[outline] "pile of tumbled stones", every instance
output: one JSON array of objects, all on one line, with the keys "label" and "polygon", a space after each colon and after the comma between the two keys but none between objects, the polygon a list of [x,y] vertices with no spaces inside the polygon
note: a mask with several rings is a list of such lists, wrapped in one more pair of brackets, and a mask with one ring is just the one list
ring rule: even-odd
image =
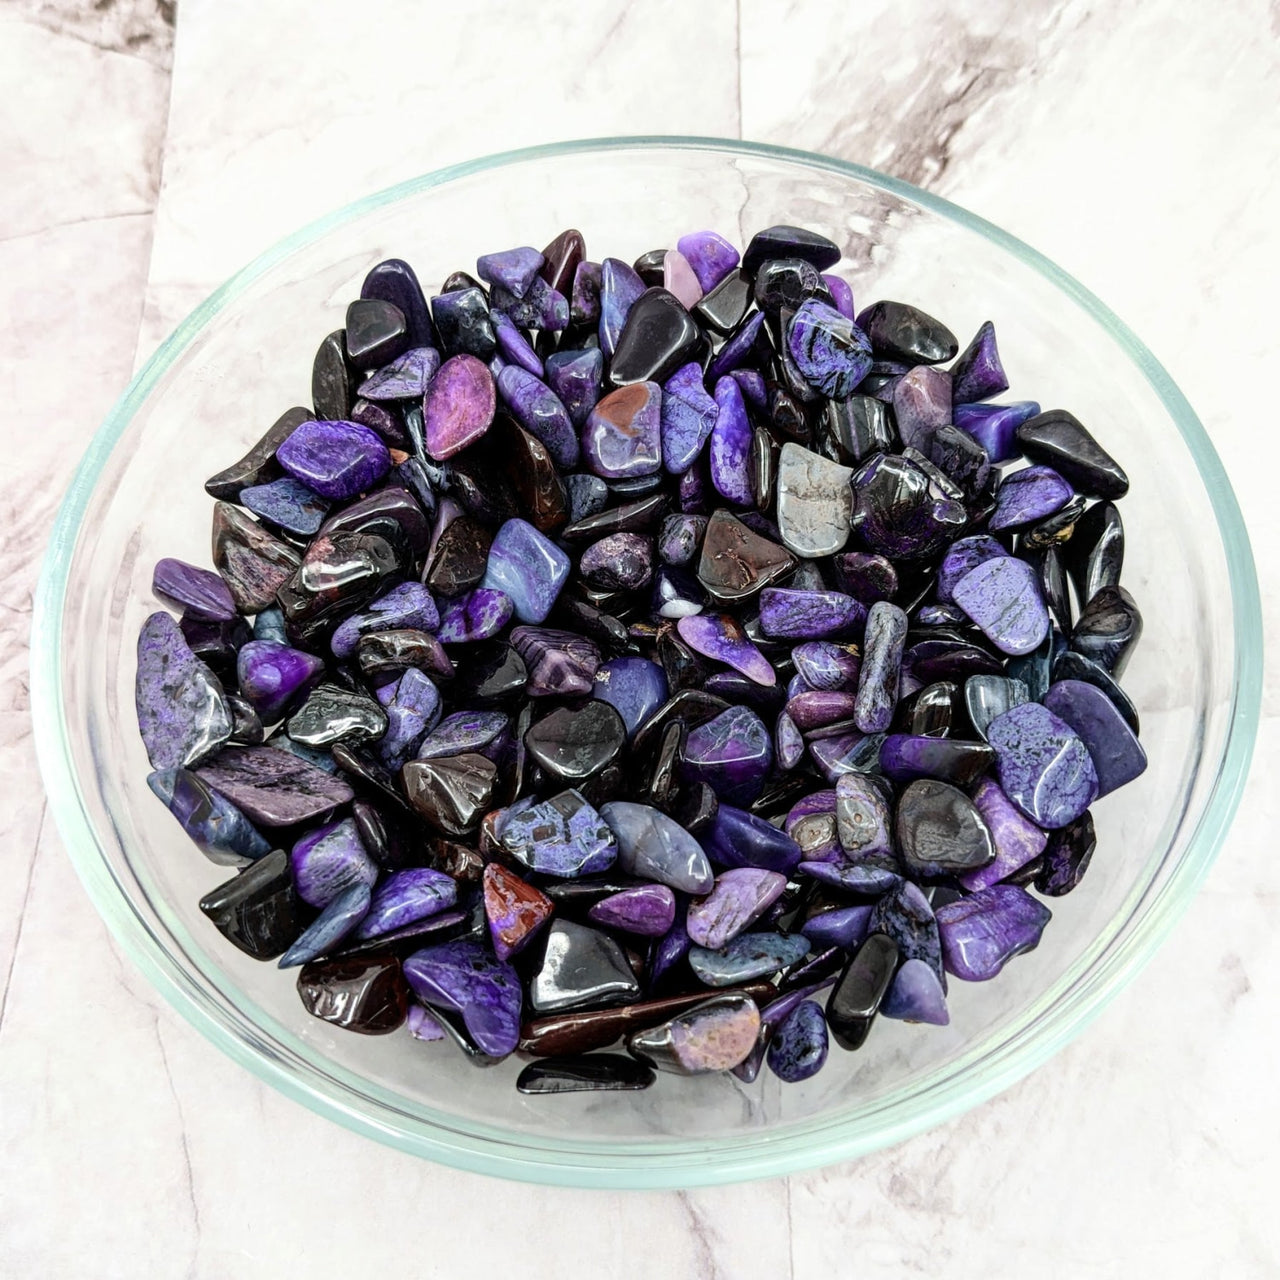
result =
[{"label": "pile of tumbled stones", "polygon": [[990,400],[1008,389],[990,322],[963,352],[947,327],[908,303],[880,300],[857,313],[830,239],[782,225],[756,234],[743,255],[717,233],[697,232],[635,261],[588,261],[582,235],[486,255],[428,300],[407,262],[379,262],[313,362],[311,408],[288,409],[242,459],[211,479],[213,572],[166,558],[155,567],[154,591],[182,614],[152,613],[139,636],[136,703],[154,791],[211,860],[242,869],[199,904],[225,937],[252,957],[300,967],[297,988],[310,1014],[353,1031],[451,1040],[479,1064],[530,1055],[517,1086],[527,1093],[646,1088],[658,1070],[804,1080],[825,1064],[829,1041],[857,1050],[876,1017],[945,1024],[947,977],[984,981],[1040,940],[1051,898],[1078,884],[1096,844],[1089,804],[1143,772],[1137,713],[1117,682],[1142,628],[1121,576],[1123,471],[1070,412]]}]

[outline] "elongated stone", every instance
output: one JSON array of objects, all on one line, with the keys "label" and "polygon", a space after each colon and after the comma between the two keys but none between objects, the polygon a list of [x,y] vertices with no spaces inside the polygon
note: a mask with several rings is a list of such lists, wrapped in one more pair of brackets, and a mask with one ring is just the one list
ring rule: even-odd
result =
[{"label": "elongated stone", "polygon": [[812,916],[803,923],[800,930],[817,948],[834,947],[849,951],[854,951],[867,935],[873,905],[867,904],[853,907],[838,907]]},{"label": "elongated stone", "polygon": [[768,660],[748,638],[740,623],[730,615],[717,613],[681,617],[677,623],[677,630],[682,640],[697,653],[727,665],[759,684],[770,687],[776,683],[776,673]]},{"label": "elongated stone", "polygon": [[458,940],[416,951],[404,961],[404,975],[414,994],[430,1008],[460,1015],[466,1031],[480,1051],[496,1059],[513,1051],[518,1041],[522,994],[519,977],[510,965],[488,954],[480,943],[468,940]]},{"label": "elongated stone", "polygon": [[237,615],[235,602],[225,582],[218,574],[172,558],[163,558],[156,563],[152,579],[152,589],[157,595],[191,617],[215,622],[232,620]]},{"label": "elongated stone", "polygon": [[944,961],[948,972],[967,981],[984,981],[996,976],[1010,958],[1034,948],[1051,916],[1050,910],[1018,886],[997,884],[938,909],[937,916]]},{"label": "elongated stone", "polygon": [[990,833],[996,853],[995,860],[984,867],[960,876],[960,883],[971,892],[982,889],[1007,878],[1039,857],[1045,848],[1048,837],[1015,808],[993,780],[987,777],[981,781],[973,793],[973,801]]},{"label": "elongated stone", "polygon": [[411,266],[401,259],[387,259],[372,268],[362,283],[360,297],[382,299],[395,305],[405,316],[409,336],[414,346],[429,347],[434,345],[435,335],[424,293]]},{"label": "elongated stone", "polygon": [[670,474],[679,474],[687,470],[699,456],[716,422],[718,411],[717,401],[705,390],[702,368],[697,361],[689,361],[669,376],[663,386],[660,414],[660,428],[663,465]]},{"label": "elongated stone", "polygon": [[369,910],[355,932],[356,939],[366,940],[386,934],[448,910],[457,901],[457,886],[452,878],[439,871],[424,867],[410,867],[392,873],[379,884],[373,895]]},{"label": "elongated stone", "polygon": [[632,307],[645,291],[645,283],[632,267],[618,259],[606,257],[601,265],[599,297],[600,301],[599,344],[606,357],[612,357]]},{"label": "elongated stone", "polygon": [[837,778],[835,789],[835,812],[840,846],[851,858],[860,859],[891,856],[893,851],[890,829],[890,810],[883,791],[868,775],[849,773]]},{"label": "elongated stone", "polygon": [[660,1070],[682,1075],[695,1075],[729,1070],[746,1058],[756,1043],[760,1026],[760,1012],[750,997],[739,993],[726,993],[714,997],[660,1026],[633,1034],[628,1041],[629,1051]]},{"label": "elongated stone", "polygon": [[652,806],[622,801],[612,801],[602,807],[599,813],[613,833],[618,846],[618,865],[626,873],[657,882],[684,893],[705,895],[714,885],[714,873],[700,845],[687,831],[671,818]]},{"label": "elongated stone", "polygon": [[1043,701],[1044,706],[1072,729],[1083,742],[1093,763],[1098,782],[1097,796],[1101,797],[1133,780],[1146,770],[1147,760],[1145,750],[1117,707],[1103,691],[1091,684],[1076,680],[1059,680],[1051,686]]},{"label": "elongated stone", "polygon": [[1142,633],[1142,618],[1133,597],[1123,586],[1102,587],[1083,609],[1070,636],[1071,648],[1102,667],[1116,679],[1121,676]]},{"label": "elongated stone", "polygon": [[202,781],[233,803],[256,825],[268,827],[291,826],[328,813],[338,806],[353,800],[353,792],[345,782],[293,755],[268,746],[224,748],[215,759],[201,766],[196,772]]},{"label": "elongated stone", "polygon": [[1096,846],[1096,834],[1092,816],[1088,811],[1064,827],[1051,832],[1034,883],[1037,892],[1049,896],[1062,896],[1074,889],[1086,873]]},{"label": "elongated stone", "polygon": [[1002,676],[981,674],[970,676],[966,681],[964,687],[965,702],[970,721],[980,737],[986,740],[986,731],[991,722],[1013,707],[1029,701],[1030,696],[1026,685],[1023,681]]},{"label": "elongated stone", "polygon": [[312,399],[316,416],[326,420],[341,420],[346,418],[355,397],[355,387],[360,377],[346,357],[346,333],[340,329],[326,336],[320,345],[313,360],[311,385]]},{"label": "elongated stone", "polygon": [[1052,467],[1078,491],[1091,496],[1114,500],[1124,496],[1129,486],[1128,477],[1120,466],[1097,442],[1082,424],[1066,410],[1050,410],[1027,420],[1016,428],[1017,443],[1031,460]]},{"label": "elongated stone", "polygon": [[753,290],[751,277],[739,269],[730,270],[713,288],[706,291],[694,309],[694,313],[704,327],[720,335],[730,335],[739,327],[753,302]]},{"label": "elongated stone", "polygon": [[804,741],[800,731],[790,716],[784,711],[779,715],[775,725],[775,757],[781,769],[786,773],[795,769],[803,757]]},{"label": "elongated stone", "polygon": [[1084,607],[1105,587],[1118,587],[1124,558],[1124,538],[1123,523],[1117,508],[1112,502],[1100,502],[1089,508],[1080,518],[1063,550],[1064,565],[1075,586],[1078,599]]},{"label": "elongated stone", "polygon": [[426,449],[437,462],[451,457],[482,437],[488,430],[494,418],[496,396],[493,377],[483,363],[473,355],[461,354],[446,360],[431,382],[424,399],[424,426]]},{"label": "elongated stone", "polygon": [[740,866],[719,873],[710,893],[690,903],[686,925],[687,933],[694,944],[713,950],[723,947],[757,920],[783,894],[787,878],[781,873],[756,867]]},{"label": "elongated stone", "polygon": [[799,962],[808,954],[811,946],[809,939],[800,935],[785,935],[769,932],[740,934],[723,947],[715,950],[697,946],[691,949],[688,956],[690,967],[701,982],[710,987],[728,987],[784,970]]},{"label": "elongated stone", "polygon": [[842,1048],[853,1051],[862,1047],[895,975],[900,958],[897,944],[885,934],[871,934],[859,948],[833,988],[826,1004],[826,1020],[832,1036]]},{"label": "elongated stone", "polygon": [[790,639],[815,639],[828,636],[846,635],[860,630],[867,616],[866,608],[854,598],[839,592],[822,590],[798,590],[787,588],[766,588],[760,594],[760,625],[765,635],[771,638]]},{"label": "elongated stone", "polygon": [[676,899],[670,887],[659,884],[643,884],[626,888],[601,900],[589,909],[588,916],[595,923],[643,937],[662,937],[673,927],[676,911]]},{"label": "elongated stone", "polygon": [[715,385],[716,412],[709,443],[709,470],[712,483],[718,493],[730,502],[745,506],[752,502],[750,463],[752,430],[740,387],[732,378],[720,377]]},{"label": "elongated stone", "polygon": [[215,499],[236,502],[245,488],[264,484],[279,476],[279,466],[274,459],[276,450],[298,425],[314,416],[308,408],[297,407],[287,410],[237,462],[212,476],[205,483],[205,491]]},{"label": "elongated stone", "polygon": [[[601,314],[602,264],[584,260],[575,268],[570,298],[570,319],[574,325],[598,326]],[[596,341],[600,341],[597,332]]]},{"label": "elongated stone", "polygon": [[[221,865],[240,866],[263,857],[271,851],[271,846],[237,807],[189,770],[177,767],[153,772],[147,779],[148,785],[179,822],[184,830],[211,861]],[[708,868],[707,887],[712,877]]]},{"label": "elongated stone", "polygon": [[331,952],[356,928],[367,913],[372,894],[368,884],[360,882],[352,885],[332,899],[320,914],[292,944],[279,961],[279,968],[290,968],[305,964]]},{"label": "elongated stone", "polygon": [[868,610],[863,655],[860,671],[856,705],[853,720],[863,733],[876,733],[888,728],[897,702],[899,674],[908,624],[906,616],[899,607],[886,601],[878,601]]},{"label": "elongated stone", "polygon": [[533,1096],[585,1092],[642,1090],[650,1087],[656,1078],[652,1068],[626,1055],[614,1054],[589,1054],[546,1059],[531,1063],[523,1069],[515,1085],[520,1093]]},{"label": "elongated stone", "polygon": [[618,943],[603,932],[566,920],[555,920],[549,928],[543,962],[530,983],[530,1001],[536,1012],[549,1013],[589,1006],[603,1006],[635,1001],[641,993],[638,981]]},{"label": "elongated stone", "polygon": [[1079,680],[1092,685],[1105,693],[1119,711],[1125,722],[1136,735],[1140,730],[1140,722],[1137,710],[1132,701],[1106,669],[1083,655],[1069,649],[1054,655],[1051,676],[1052,681]]},{"label": "elongated stone", "polygon": [[502,369],[498,375],[497,386],[503,400],[520,426],[543,443],[558,467],[568,469],[577,466],[579,461],[578,433],[565,405],[551,388],[528,370],[513,364]]},{"label": "elongated stone", "polygon": [[815,1076],[825,1064],[828,1053],[828,1029],[822,1007],[812,1000],[805,1000],[797,1005],[776,1027],[767,1051],[767,1062],[773,1074],[786,1083],[797,1083]]},{"label": "elongated stone", "polygon": [[1007,797],[1040,828],[1061,828],[1080,816],[1094,799],[1098,789],[1097,773],[1084,743],[1065,722],[1039,703],[1029,702],[1007,712],[988,725],[987,738],[997,754],[999,783]]},{"label": "elongated stone", "polygon": [[1019,425],[1041,413],[1037,402],[1023,401],[1003,405],[981,404],[955,404],[952,414],[954,425],[972,436],[984,449],[991,463],[1002,463],[1017,457],[1022,452],[1016,436]]}]

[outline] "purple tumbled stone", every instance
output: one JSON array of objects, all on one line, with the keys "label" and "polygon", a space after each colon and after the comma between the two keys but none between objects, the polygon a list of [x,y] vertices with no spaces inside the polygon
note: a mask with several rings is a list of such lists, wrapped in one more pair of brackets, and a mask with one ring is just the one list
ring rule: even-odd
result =
[{"label": "purple tumbled stone", "polygon": [[920,365],[913,368],[898,381],[893,390],[892,403],[900,437],[904,447],[912,447],[929,457],[936,429],[952,421],[952,383],[950,374],[933,366]]},{"label": "purple tumbled stone", "polygon": [[316,918],[296,940],[279,960],[279,968],[289,968],[299,966],[330,952],[357,927],[367,913],[371,899],[370,885],[358,881],[332,899]]},{"label": "purple tumbled stone", "polygon": [[246,699],[266,725],[282,719],[289,707],[303,698],[323,675],[324,662],[310,653],[271,641],[250,641],[241,647],[237,655],[237,679],[241,696]]},{"label": "purple tumbled stone", "polygon": [[[650,961],[649,974],[651,986],[657,986],[663,978],[685,959],[692,946],[683,917],[683,910],[678,908],[675,920],[671,928],[655,945]],[[708,891],[715,881],[711,880],[706,887]]]},{"label": "purple tumbled stone", "polygon": [[1067,504],[1075,494],[1071,486],[1055,469],[1038,464],[1010,474],[1003,481],[997,494],[996,507],[988,523],[988,529],[997,530],[1021,526],[1055,513]]},{"label": "purple tumbled stone", "polygon": [[431,382],[424,397],[424,437],[426,450],[433,460],[442,461],[454,455],[485,435],[492,423],[496,407],[496,394],[493,376],[483,362],[473,355],[463,353],[445,361]]},{"label": "purple tumbled stone", "polygon": [[601,315],[600,302],[602,282],[602,264],[584,260],[576,267],[571,291],[570,318],[574,324],[597,324]]},{"label": "purple tumbled stone", "polygon": [[721,376],[715,384],[716,417],[710,436],[709,453],[709,468],[711,481],[717,492],[729,501],[746,507],[753,501],[751,482],[751,450],[753,433],[740,387],[732,378]]},{"label": "purple tumbled stone", "polygon": [[597,347],[585,350],[568,350],[554,353],[547,357],[545,364],[545,381],[567,410],[572,426],[580,432],[591,411],[600,398],[603,384],[604,355]]},{"label": "purple tumbled stone", "polygon": [[838,592],[765,587],[760,594],[760,623],[763,633],[768,637],[812,640],[857,632],[865,622],[867,611],[865,606],[851,596]]},{"label": "purple tumbled stone", "polygon": [[802,862],[797,869],[802,874],[838,889],[862,895],[878,895],[893,889],[901,882],[901,875],[887,858],[869,857],[861,859],[846,859],[836,862]]},{"label": "purple tumbled stone", "polygon": [[590,546],[579,557],[578,568],[580,576],[587,584],[598,589],[613,591],[635,591],[649,584],[653,576],[654,543],[652,538],[637,533],[621,532],[608,535]]},{"label": "purple tumbled stone", "polygon": [[785,710],[779,714],[775,726],[775,757],[781,769],[788,772],[796,768],[803,756],[805,743],[800,731],[791,716]]},{"label": "purple tumbled stone", "polygon": [[663,937],[673,926],[676,910],[676,900],[673,891],[667,885],[645,884],[631,887],[608,896],[590,908],[588,915],[593,922],[644,937]]},{"label": "purple tumbled stone", "polygon": [[856,498],[854,530],[869,550],[885,557],[916,559],[928,556],[962,533],[969,519],[965,506],[942,490],[936,480],[908,457],[878,452],[852,477]]},{"label": "purple tumbled stone", "polygon": [[686,234],[677,241],[677,249],[687,261],[697,279],[703,293],[708,293],[738,266],[740,257],[737,249],[723,237],[713,231],[706,230]]},{"label": "purple tumbled stone", "polygon": [[999,356],[993,323],[987,320],[980,327],[970,344],[958,357],[951,369],[953,404],[960,405],[984,400],[1008,390],[1009,383]]},{"label": "purple tumbled stone", "polygon": [[155,612],[145,620],[138,636],[135,704],[140,733],[153,769],[177,768],[193,764],[217,750],[232,733],[232,719],[220,685],[210,669],[193,654],[176,622],[165,612]]},{"label": "purple tumbled stone", "polygon": [[940,907],[936,914],[945,966],[948,972],[963,980],[982,981],[995,977],[1009,959],[1036,946],[1051,915],[1050,909],[1017,886],[998,884]]},{"label": "purple tumbled stone", "polygon": [[1023,560],[1008,555],[984,561],[959,579],[951,588],[952,599],[1001,651],[1012,656],[1019,656],[1033,652],[1048,635],[1050,622],[1035,570]]},{"label": "purple tumbled stone", "polygon": [[376,371],[359,386],[358,395],[363,399],[377,401],[421,398],[441,365],[440,354],[433,347],[414,347]]},{"label": "purple tumbled stone", "polygon": [[856,708],[856,694],[847,690],[806,690],[789,699],[785,710],[801,732],[805,733],[851,719]]},{"label": "purple tumbled stone", "polygon": [[543,363],[520,329],[504,314],[498,312],[491,315],[499,355],[504,362],[519,366],[533,376],[541,378],[545,372]]},{"label": "purple tumbled stone", "polygon": [[437,724],[441,711],[441,697],[435,684],[425,672],[411,666],[397,679],[377,690],[377,697],[387,713],[388,728],[378,741],[377,748],[381,762],[394,772],[415,756],[424,737]]},{"label": "purple tumbled stone", "polygon": [[512,965],[493,956],[481,942],[462,939],[419,950],[403,961],[404,975],[416,997],[428,1006],[461,1015],[465,1029],[477,1048],[490,1057],[503,1057],[514,1050],[519,1040],[523,986]]},{"label": "purple tumbled stone", "polygon": [[497,532],[490,547],[481,587],[502,592],[511,600],[515,617],[525,623],[542,623],[551,610],[569,574],[570,560],[564,551],[530,524],[518,517],[505,522]]},{"label": "purple tumbled stone", "polygon": [[1134,732],[1110,698],[1096,686],[1069,678],[1052,684],[1042,703],[1081,738],[1093,762],[1098,781],[1097,795],[1101,797],[1133,780],[1145,771],[1147,764],[1146,753]]},{"label": "purple tumbled stone", "polygon": [[307,538],[319,530],[331,506],[330,502],[291,476],[284,476],[268,483],[247,487],[240,491],[239,501],[246,509],[276,527]]},{"label": "purple tumbled stone", "polygon": [[548,628],[523,626],[512,629],[510,640],[524,662],[528,671],[527,694],[531,697],[549,696],[566,697],[591,694],[593,687],[593,679],[601,659],[599,648],[590,640],[574,633]]},{"label": "purple tumbled stone", "polygon": [[773,762],[771,737],[763,721],[749,706],[731,707],[690,731],[686,742],[683,767],[685,778],[692,782],[707,782],[722,800],[732,804],[748,804],[759,795]]},{"label": "purple tumbled stone", "polygon": [[189,836],[210,860],[220,865],[242,866],[271,852],[272,846],[256,829],[239,809],[186,768],[171,768],[153,772],[146,777],[149,788],[166,806]]},{"label": "purple tumbled stone", "polygon": [[477,259],[476,268],[478,277],[487,283],[500,286],[519,300],[524,298],[545,261],[543,255],[532,247],[525,246],[483,255]]},{"label": "purple tumbled stone", "polygon": [[619,388],[602,398],[591,410],[582,431],[582,453],[588,469],[606,479],[629,479],[653,474],[660,469],[662,462],[661,433],[661,387],[655,382],[641,382]]},{"label": "purple tumbled stone", "polygon": [[973,793],[972,800],[988,829],[996,852],[996,859],[987,865],[960,877],[960,882],[966,889],[974,891],[988,887],[1006,878],[1040,855],[1047,843],[1048,836],[1018,811],[991,778],[983,778]]},{"label": "purple tumbled stone", "polygon": [[441,721],[420,744],[417,759],[441,758],[471,752],[480,752],[495,740],[509,724],[509,717],[501,711],[463,710],[451,714]]},{"label": "purple tumbled stone", "polygon": [[1026,401],[1002,405],[980,404],[956,404],[952,416],[953,424],[969,433],[985,448],[991,463],[1001,463],[1017,457],[1021,451],[1016,438],[1017,427],[1041,412],[1039,403]]},{"label": "purple tumbled stone", "polygon": [[768,660],[747,636],[740,623],[729,614],[703,614],[680,617],[676,624],[679,637],[697,653],[728,665],[762,686],[771,687],[776,684],[776,672]]},{"label": "purple tumbled stone", "polygon": [[852,772],[866,772],[878,767],[879,750],[884,734],[864,734],[854,731],[849,733],[811,739],[808,743],[808,750],[820,774],[830,783],[834,784],[840,777]]},{"label": "purple tumbled stone", "polygon": [[822,273],[820,278],[827,286],[831,294],[836,310],[852,322],[855,315],[854,299],[851,286],[842,278],[830,273]]},{"label": "purple tumbled stone", "polygon": [[679,250],[669,250],[663,257],[663,278],[662,287],[676,298],[687,310],[691,310],[701,298],[704,292],[690,263]]},{"label": "purple tumbled stone", "polygon": [[704,516],[676,513],[665,517],[657,540],[657,549],[660,560],[667,565],[676,567],[688,564],[697,556],[708,522]]},{"label": "purple tumbled stone", "polygon": [[701,364],[694,361],[680,367],[663,385],[660,415],[662,458],[665,469],[673,475],[685,472],[699,456],[715,424],[718,410],[716,401],[705,389]]},{"label": "purple tumbled stone", "polygon": [[371,488],[387,474],[391,464],[388,448],[376,432],[361,424],[348,421],[311,421],[301,423],[276,450],[276,458],[285,471],[320,496],[336,501],[346,501]]},{"label": "purple tumbled stone", "polygon": [[503,400],[518,423],[545,446],[558,467],[565,469],[576,467],[579,460],[578,436],[565,405],[547,384],[519,365],[510,364],[504,367],[498,375],[497,386]]},{"label": "purple tumbled stone", "polygon": [[445,1039],[446,1033],[436,1018],[421,1004],[411,1004],[407,1012],[406,1026],[412,1036],[419,1041],[432,1042]]},{"label": "purple tumbled stone", "polygon": [[435,633],[439,625],[439,612],[431,591],[422,583],[408,582],[394,587],[375,600],[363,610],[345,619],[335,630],[330,641],[330,648],[335,658],[348,659],[354,654],[360,638],[364,635],[381,631],[407,628]]},{"label": "purple tumbled stone", "polygon": [[480,587],[448,603],[441,620],[437,635],[442,643],[465,643],[491,638],[511,620],[514,610],[512,599],[503,591]]},{"label": "purple tumbled stone", "polygon": [[792,657],[797,672],[812,690],[829,690],[856,691],[861,662],[859,654],[852,648],[821,640],[805,642],[792,648]]},{"label": "purple tumbled stone", "polygon": [[786,886],[786,877],[780,873],[760,868],[743,866],[721,872],[708,896],[693,900],[689,907],[686,927],[689,937],[694,944],[711,949],[720,949],[756,920],[780,897]]},{"label": "purple tumbled stone", "polygon": [[594,674],[593,697],[606,702],[618,710],[630,738],[668,698],[668,681],[663,667],[643,657],[622,656],[602,663]]},{"label": "purple tumbled stone", "polygon": [[790,873],[799,864],[802,852],[796,841],[764,819],[728,803],[721,803],[709,828],[699,837],[708,856],[717,865],[733,868],[743,867]]},{"label": "purple tumbled stone", "polygon": [[1009,553],[997,540],[985,533],[959,539],[949,547],[942,560],[938,570],[935,589],[939,601],[945,603],[952,602],[954,586],[972,570],[989,560],[1007,557]]},{"label": "purple tumbled stone", "polygon": [[523,801],[500,814],[497,826],[497,836],[504,849],[529,870],[562,878],[572,878],[608,870],[618,857],[618,846],[610,828],[601,815],[575,790],[568,790],[549,799],[533,803]]},{"label": "purple tumbled stone", "polygon": [[226,748],[213,760],[196,771],[201,780],[231,801],[255,824],[274,828],[290,826],[324,815],[353,799],[354,793],[347,783],[292,753],[265,746],[242,748]]},{"label": "purple tumbled stone", "polygon": [[1085,744],[1063,720],[1039,703],[1031,702],[1014,707],[991,722],[987,729],[987,740],[997,753],[997,769],[1000,786],[1008,798],[1039,827],[1051,829],[1065,826],[1083,814],[1098,793],[1098,777]]},{"label": "purple tumbled stone", "polygon": [[378,869],[369,857],[360,839],[354,820],[348,818],[321,827],[303,836],[293,845],[290,855],[290,864],[295,887],[303,901],[319,909],[326,907],[332,900],[355,884],[374,885],[378,876]]},{"label": "purple tumbled stone", "polygon": [[786,334],[787,349],[801,375],[810,386],[828,397],[842,399],[849,396],[870,370],[873,360],[870,341],[849,317],[820,299],[811,297],[802,302],[792,318]]},{"label": "purple tumbled stone", "polygon": [[871,606],[867,618],[854,721],[862,732],[870,734],[888,729],[898,699],[900,670],[908,625],[906,614],[897,606],[887,601],[879,601]]},{"label": "purple tumbled stone", "polygon": [[453,906],[457,899],[457,884],[451,877],[442,872],[422,867],[412,867],[393,872],[383,880],[374,893],[367,913],[354,934],[357,939],[367,940],[437,914]]},{"label": "purple tumbled stone", "polygon": [[717,379],[751,361],[751,353],[758,343],[764,323],[764,312],[754,311],[730,336],[712,360],[707,371],[709,378]]},{"label": "purple tumbled stone", "polygon": [[771,1071],[783,1082],[796,1083],[810,1078],[818,1073],[826,1063],[829,1045],[827,1025],[822,1007],[812,999],[799,1003],[777,1026],[767,1052],[767,1061]]},{"label": "purple tumbled stone", "polygon": [[553,332],[563,330],[569,323],[569,301],[540,276],[535,276],[525,296],[520,299],[500,285],[492,286],[490,292],[490,314],[504,314],[517,328]]},{"label": "purple tumbled stone", "polygon": [[600,347],[607,357],[612,357],[631,308],[646,289],[644,282],[631,266],[615,258],[605,258],[601,264],[599,297],[600,303],[599,337]]},{"label": "purple tumbled stone", "polygon": [[153,573],[152,589],[160,597],[185,612],[187,616],[209,621],[227,621],[237,617],[235,603],[230,591],[221,576],[210,570],[202,569],[175,558],[163,558],[156,563]]},{"label": "purple tumbled stone", "polygon": [[814,916],[803,923],[800,931],[819,948],[837,946],[850,951],[854,950],[867,934],[870,918],[874,908],[872,904],[848,907],[838,907]]},{"label": "purple tumbled stone", "polygon": [[913,1023],[926,1023],[934,1025],[948,1025],[950,1020],[942,985],[937,974],[927,961],[917,957],[903,961],[880,1007],[881,1016]]}]

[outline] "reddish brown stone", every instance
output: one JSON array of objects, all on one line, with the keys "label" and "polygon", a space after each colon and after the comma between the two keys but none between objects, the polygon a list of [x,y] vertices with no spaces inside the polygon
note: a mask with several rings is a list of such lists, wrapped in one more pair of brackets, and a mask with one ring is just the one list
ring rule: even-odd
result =
[{"label": "reddish brown stone", "polygon": [[521,951],[554,911],[554,904],[548,897],[498,863],[490,863],[483,872],[483,901],[494,949],[500,960],[506,960]]}]

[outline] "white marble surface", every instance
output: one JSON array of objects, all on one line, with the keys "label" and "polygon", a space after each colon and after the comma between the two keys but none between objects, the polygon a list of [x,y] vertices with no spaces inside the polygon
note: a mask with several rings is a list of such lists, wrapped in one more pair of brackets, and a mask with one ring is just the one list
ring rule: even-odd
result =
[{"label": "white marble surface", "polygon": [[1104,7],[1065,0],[868,0],[858,5],[776,0],[569,4],[180,0],[169,80],[173,8],[164,0],[0,0],[0,264],[0,389],[9,408],[0,543],[0,849],[0,1276],[231,1277],[594,1273],[715,1278],[842,1275],[1270,1277],[1280,1273],[1275,1187],[1280,1184],[1280,1097],[1269,1081],[1280,1044],[1280,864],[1277,859],[1280,681],[1270,678],[1254,776],[1222,857],[1169,946],[1077,1042],[1025,1082],[954,1123],[862,1161],[780,1181],[680,1194],[565,1192],[495,1182],[426,1165],[350,1135],[269,1091],[217,1053],[152,993],[107,937],[73,875],[41,797],[27,722],[25,643],[37,563],[57,499],[79,452],[134,365],[214,284],[297,223],[361,194],[453,160],[530,142],[607,133],[694,132],[780,141],[874,164],[966,204],[1036,245],[1097,291],[1147,340],[1201,413],[1230,471],[1259,551],[1272,652],[1277,594],[1272,294],[1280,262],[1280,12],[1259,0],[1226,0],[1194,24],[1179,0]]}]

